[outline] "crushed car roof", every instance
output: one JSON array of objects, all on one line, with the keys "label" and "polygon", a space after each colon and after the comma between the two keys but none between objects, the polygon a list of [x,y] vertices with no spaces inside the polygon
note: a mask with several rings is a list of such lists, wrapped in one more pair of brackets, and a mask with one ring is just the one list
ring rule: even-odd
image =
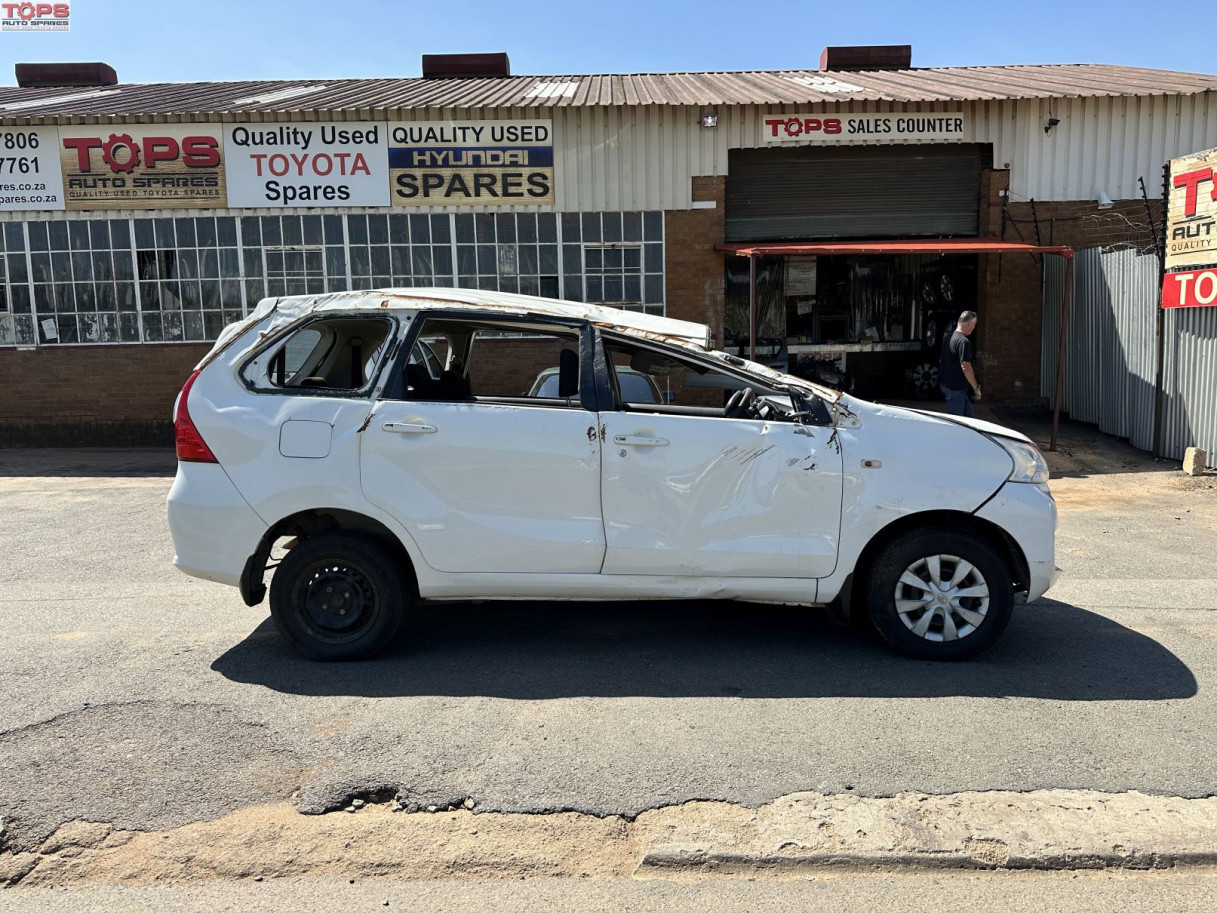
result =
[{"label": "crushed car roof", "polygon": [[508,314],[529,315],[539,314],[562,318],[588,320],[601,326],[625,328],[688,340],[707,347],[711,341],[708,325],[604,306],[492,291],[454,288],[407,288],[340,292],[327,294],[262,299],[250,317],[259,319],[273,312],[283,315],[301,315],[322,310],[425,309],[496,311]]}]

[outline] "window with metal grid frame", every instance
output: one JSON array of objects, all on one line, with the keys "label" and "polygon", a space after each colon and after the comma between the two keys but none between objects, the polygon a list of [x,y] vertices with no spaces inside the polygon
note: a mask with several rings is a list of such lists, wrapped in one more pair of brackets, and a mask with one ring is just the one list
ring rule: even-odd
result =
[{"label": "window with metal grid frame", "polygon": [[264,248],[267,295],[273,297],[324,293],[326,289],[325,258],[324,248],[320,245],[312,246],[285,246]]}]

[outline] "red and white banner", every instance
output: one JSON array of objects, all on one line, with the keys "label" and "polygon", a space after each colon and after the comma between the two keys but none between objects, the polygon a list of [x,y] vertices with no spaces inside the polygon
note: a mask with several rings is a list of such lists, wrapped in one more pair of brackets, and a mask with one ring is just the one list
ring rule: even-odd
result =
[{"label": "red and white banner", "polygon": [[1213,306],[1217,304],[1217,267],[1213,269],[1171,273],[1164,275],[1162,296],[1164,308]]}]

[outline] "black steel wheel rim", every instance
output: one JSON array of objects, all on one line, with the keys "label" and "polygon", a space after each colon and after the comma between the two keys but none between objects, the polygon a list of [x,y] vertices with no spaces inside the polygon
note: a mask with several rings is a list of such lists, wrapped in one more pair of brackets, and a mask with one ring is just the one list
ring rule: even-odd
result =
[{"label": "black steel wheel rim", "polygon": [[344,643],[358,638],[372,626],[379,612],[379,594],[375,583],[364,569],[355,563],[329,559],[315,562],[302,573],[297,584],[294,601],[300,621],[312,635],[329,643]]}]

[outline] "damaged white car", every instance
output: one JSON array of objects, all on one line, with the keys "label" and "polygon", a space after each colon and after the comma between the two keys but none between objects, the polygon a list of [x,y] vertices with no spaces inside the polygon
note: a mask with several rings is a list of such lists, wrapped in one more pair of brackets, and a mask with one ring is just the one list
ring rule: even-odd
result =
[{"label": "damaged white car", "polygon": [[[182,389],[175,408],[179,467],[167,504],[178,568],[188,574],[238,587],[249,606],[263,601],[270,568],[270,611],[281,634],[301,654],[320,661],[367,658],[393,643],[418,600],[527,599],[731,599],[827,607],[835,613],[865,612],[888,643],[919,658],[961,658],[993,645],[1009,622],[1016,597],[1037,598],[1054,582],[1055,510],[1043,458],[1025,436],[997,425],[870,404],[705,347],[706,326],[607,308],[471,290],[411,289],[264,300],[249,318],[228,328]],[[660,395],[631,402],[624,374],[642,374]],[[534,379],[556,365],[558,382],[539,388]]]}]

